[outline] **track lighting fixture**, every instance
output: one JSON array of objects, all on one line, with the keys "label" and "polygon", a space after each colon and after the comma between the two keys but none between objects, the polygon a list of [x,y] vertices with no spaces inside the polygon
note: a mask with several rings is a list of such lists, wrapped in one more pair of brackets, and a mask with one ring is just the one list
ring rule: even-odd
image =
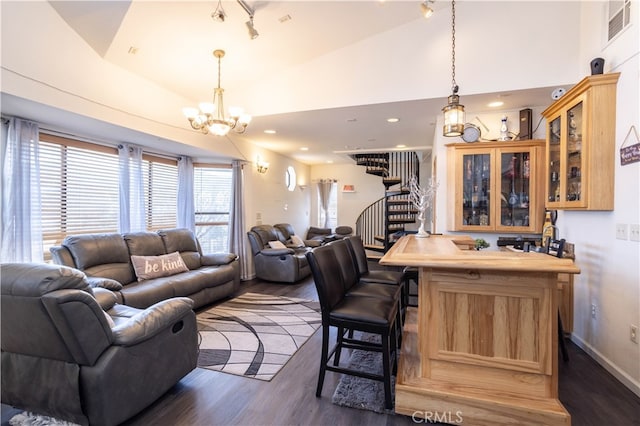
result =
[{"label": "track lighting fixture", "polygon": [[219,0],[216,8],[214,12],[212,12],[211,16],[215,21],[220,22],[224,22],[226,17],[226,14],[222,6],[221,1],[222,0]]},{"label": "track lighting fixture", "polygon": [[242,7],[249,16],[249,21],[245,22],[251,39],[256,39],[259,35],[258,31],[255,29],[253,20],[255,11],[243,0],[237,0],[238,4]]},{"label": "track lighting fixture", "polygon": [[420,6],[422,15],[426,18],[428,18],[432,16],[434,12],[432,7],[431,6],[434,2],[434,0],[426,0],[422,2]]},{"label": "track lighting fixture", "polygon": [[258,31],[254,28],[253,19],[253,17],[250,17],[250,20],[246,22],[246,24],[250,37],[252,40],[257,38],[259,35]]},{"label": "track lighting fixture", "polygon": [[[246,25],[251,39],[256,39],[259,35],[258,31],[254,28],[254,9],[247,4],[244,0],[236,0],[237,2],[249,16],[249,20],[244,24]],[[220,0],[218,0],[217,7],[211,15],[212,19],[218,22],[224,22],[226,18],[226,13],[223,8]]]}]

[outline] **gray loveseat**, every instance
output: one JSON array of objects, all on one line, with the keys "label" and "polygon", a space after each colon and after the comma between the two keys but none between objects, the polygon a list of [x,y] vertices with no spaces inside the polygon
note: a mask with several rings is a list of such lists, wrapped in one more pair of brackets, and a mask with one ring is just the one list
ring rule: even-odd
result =
[{"label": "gray loveseat", "polygon": [[[50,248],[55,263],[79,269],[85,273],[91,286],[107,288],[115,293],[118,303],[138,308],[145,308],[163,300],[174,297],[188,297],[194,301],[194,309],[198,308],[234,294],[238,288],[240,280],[240,272],[237,255],[227,253],[203,254],[199,242],[189,229],[172,229],[155,232],[141,232],[122,234],[96,234],[69,236],[63,240],[62,245]],[[169,254],[178,251],[186,270],[173,275],[138,281],[132,262],[131,256],[156,256]]]},{"label": "gray loveseat", "polygon": [[[311,271],[306,258],[305,254],[309,249],[305,247],[297,248],[287,247],[285,244],[286,240],[280,231],[272,225],[258,225],[251,228],[247,233],[253,255],[256,274],[257,278],[269,281],[277,282],[294,283],[310,275]],[[272,248],[269,242],[278,242],[282,243],[282,248]]]}]

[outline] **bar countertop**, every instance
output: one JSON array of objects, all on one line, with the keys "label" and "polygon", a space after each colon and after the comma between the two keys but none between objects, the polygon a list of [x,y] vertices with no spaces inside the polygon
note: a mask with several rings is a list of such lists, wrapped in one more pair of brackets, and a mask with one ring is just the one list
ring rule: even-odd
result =
[{"label": "bar countertop", "polygon": [[473,240],[469,236],[459,235],[432,235],[426,238],[418,238],[412,234],[402,237],[380,260],[380,265],[427,267],[459,269],[497,270],[514,271],[531,271],[579,274],[580,270],[571,259],[564,259],[537,252],[521,252],[499,251],[468,249],[473,246]]}]

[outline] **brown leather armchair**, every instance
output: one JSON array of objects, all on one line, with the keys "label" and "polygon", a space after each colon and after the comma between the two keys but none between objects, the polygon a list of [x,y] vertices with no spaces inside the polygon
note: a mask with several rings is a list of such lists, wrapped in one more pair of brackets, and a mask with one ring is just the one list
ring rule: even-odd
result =
[{"label": "brown leather armchair", "polygon": [[84,425],[115,425],[123,422],[148,406],[196,367],[198,346],[197,328],[191,300],[187,298],[170,298],[143,310],[117,304],[115,294],[105,289],[91,289],[82,271],[64,266],[29,263],[1,265],[1,400],[8,405]]}]

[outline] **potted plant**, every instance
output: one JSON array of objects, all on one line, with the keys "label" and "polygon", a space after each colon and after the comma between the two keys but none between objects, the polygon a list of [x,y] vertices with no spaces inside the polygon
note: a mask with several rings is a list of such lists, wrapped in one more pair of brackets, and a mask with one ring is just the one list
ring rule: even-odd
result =
[{"label": "potted plant", "polygon": [[490,245],[487,241],[481,238],[477,238],[476,240],[475,238],[475,249],[478,250],[489,247]]}]

